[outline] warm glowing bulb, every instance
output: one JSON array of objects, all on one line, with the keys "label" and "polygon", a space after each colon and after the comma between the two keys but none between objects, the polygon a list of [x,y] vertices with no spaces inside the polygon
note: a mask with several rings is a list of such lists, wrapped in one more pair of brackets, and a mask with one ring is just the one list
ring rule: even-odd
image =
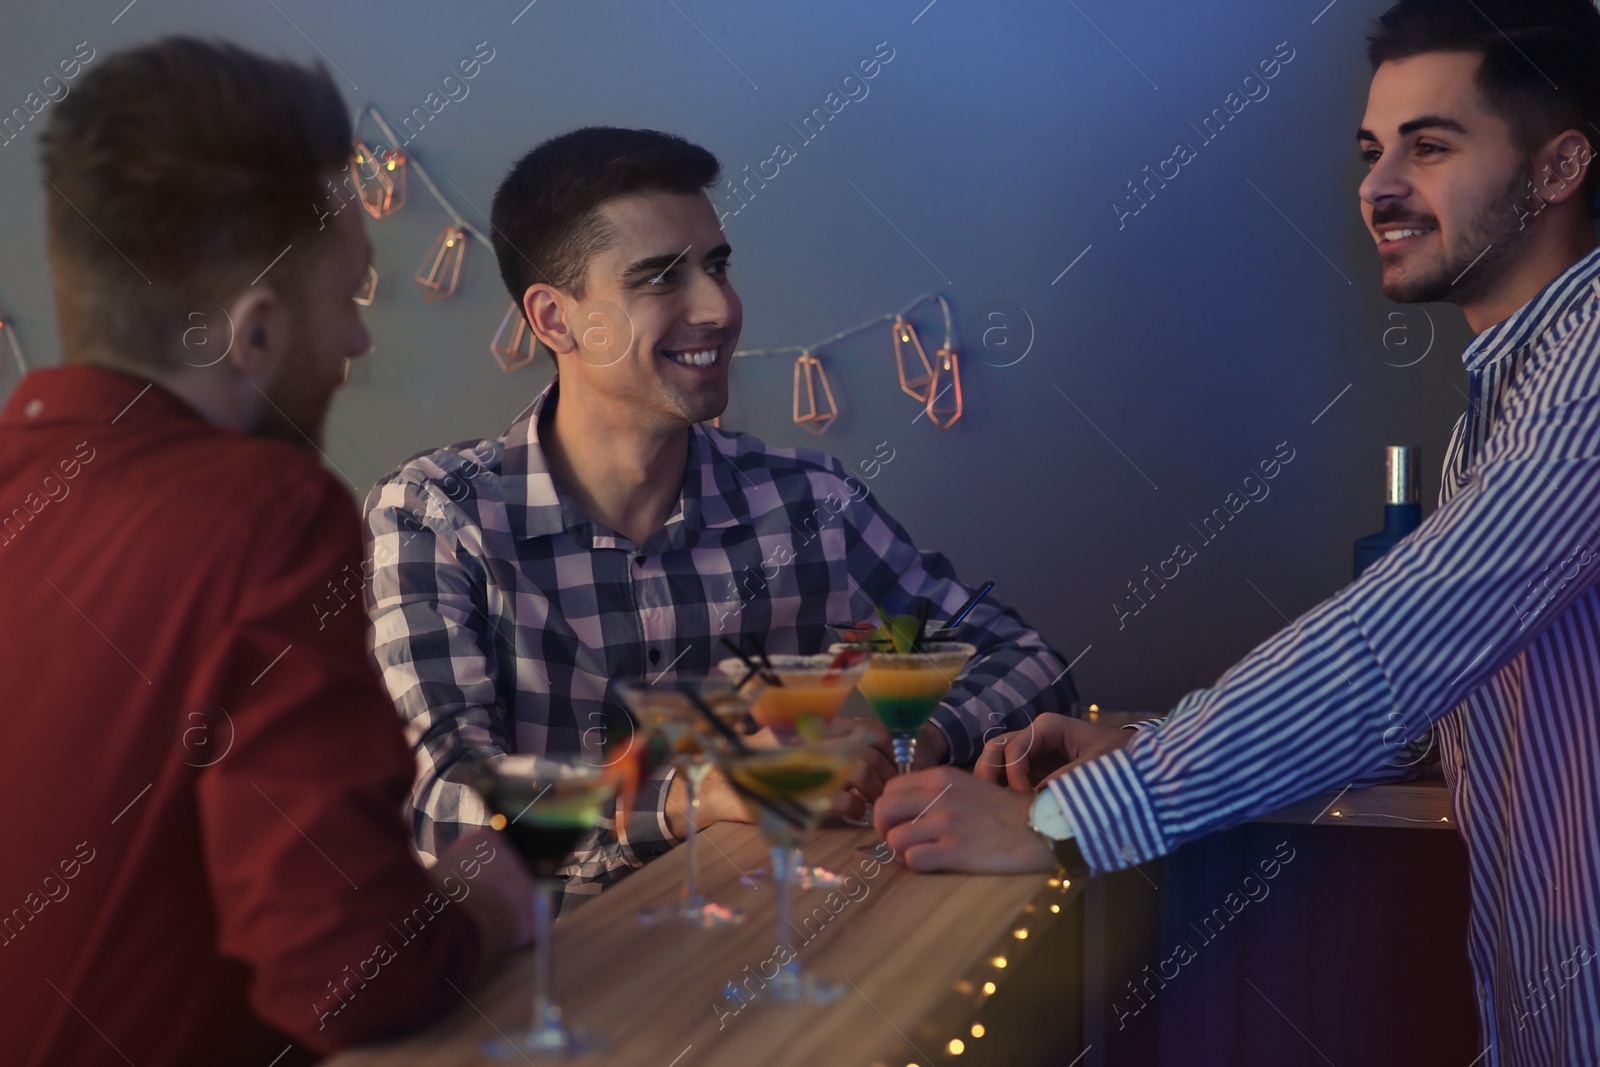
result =
[{"label": "warm glowing bulb", "polygon": [[952,1055],[959,1055],[963,1053],[965,1049],[965,1044],[960,1038],[955,1038],[950,1040],[947,1046],[948,1052]]},{"label": "warm glowing bulb", "polygon": [[1336,810],[1331,813],[1332,817],[1339,818],[1337,817],[1342,817],[1342,812]]},{"label": "warm glowing bulb", "polygon": [[974,1038],[979,1038],[983,1037],[986,1031],[984,1026],[980,1023],[975,1023],[971,1028],[971,1036]]},{"label": "warm glowing bulb", "polygon": [[493,815],[490,821],[490,826],[495,830],[500,831],[506,829],[507,821],[504,815],[498,813]]},{"label": "warm glowing bulb", "polygon": [[1012,933],[1014,937],[1019,940],[1025,940],[1028,936],[1028,930],[1025,928],[1019,928]]},{"label": "warm glowing bulb", "polygon": [[392,171],[395,169],[396,165],[395,161],[391,159],[387,162],[386,167],[387,170]]},{"label": "warm glowing bulb", "polygon": [[1050,911],[1053,913],[1060,913],[1060,904],[1052,904],[1050,907]]},{"label": "warm glowing bulb", "polygon": [[1005,957],[1001,956],[998,956],[993,959],[993,964],[996,968],[1003,969],[1007,966],[1007,961]]},{"label": "warm glowing bulb", "polygon": [[1070,887],[1070,880],[1062,880],[1062,889],[1064,890]]},{"label": "warm glowing bulb", "polygon": [[1100,710],[1097,704],[1091,704],[1089,708],[1090,712],[1097,712]]},{"label": "warm glowing bulb", "polygon": [[1051,887],[1056,887],[1061,884],[1061,880],[1057,878],[1050,878],[1047,884]]},{"label": "warm glowing bulb", "polygon": [[446,247],[453,247],[454,243],[454,239],[450,239],[446,241]]},{"label": "warm glowing bulb", "polygon": [[995,993],[997,987],[995,983],[991,981],[984,983],[983,992],[987,995],[991,995]]},{"label": "warm glowing bulb", "polygon": [[360,155],[356,155],[356,163],[360,163],[364,162],[364,157]]}]

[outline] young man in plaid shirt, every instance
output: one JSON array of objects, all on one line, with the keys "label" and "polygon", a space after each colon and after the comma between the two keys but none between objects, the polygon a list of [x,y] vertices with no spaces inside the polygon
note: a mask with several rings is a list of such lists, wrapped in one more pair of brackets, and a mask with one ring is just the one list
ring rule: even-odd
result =
[{"label": "young man in plaid shirt", "polygon": [[[586,730],[600,727],[611,679],[705,673],[725,654],[720,642],[758,634],[772,652],[817,652],[828,643],[827,621],[872,618],[875,605],[895,614],[925,596],[939,619],[971,595],[942,555],[922,552],[838,460],[818,452],[771,448],[750,435],[705,428],[726,407],[728,366],[743,324],[740,301],[728,277],[730,249],[705,191],[719,176],[712,154],[677,137],[646,130],[588,127],[545,142],[518,162],[495,195],[492,216],[499,270],[559,374],[502,436],[422,453],[375,485],[365,504],[375,656],[419,757],[412,816],[419,851],[431,857],[490,816],[459,772],[464,755],[569,753]],[[969,614],[962,635],[979,649],[920,738],[919,764],[970,764],[989,738],[1026,724],[1040,711],[1070,711],[1076,697],[1064,662],[1019,616],[990,597]],[[591,894],[674,845],[683,830],[682,784],[666,769],[645,785],[630,816],[606,824],[582,844],[567,872],[569,893]],[[840,803],[843,813],[858,816],[894,771],[884,752],[873,750]],[[714,773],[702,793],[702,822],[744,818],[741,804]]]}]

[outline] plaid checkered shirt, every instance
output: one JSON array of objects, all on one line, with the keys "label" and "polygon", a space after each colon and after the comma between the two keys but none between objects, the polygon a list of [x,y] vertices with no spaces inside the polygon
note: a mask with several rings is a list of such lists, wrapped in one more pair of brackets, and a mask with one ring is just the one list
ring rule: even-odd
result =
[{"label": "plaid checkered shirt", "polygon": [[[539,444],[539,431],[558,403],[554,382],[502,436],[421,453],[377,483],[365,504],[373,653],[418,757],[412,815],[417,849],[429,860],[463,833],[488,823],[489,814],[469,783],[463,757],[576,753],[584,731],[602,723],[612,679],[664,679],[709,671],[724,654],[719,639],[761,634],[770,652],[816,652],[829,642],[826,622],[872,618],[874,605],[902,613],[915,596],[930,599],[936,620],[956,610],[971,594],[942,555],[918,551],[906,533],[839,460],[816,451],[771,448],[751,435],[694,426],[680,499],[664,526],[642,546],[589,519],[554,481]],[[1040,711],[1070,712],[1076,696],[1064,662],[1019,616],[990,596],[969,614],[960,635],[979,649],[934,716],[956,764],[975,760],[985,739],[1025,725]],[[569,894],[590,895],[676,844],[664,814],[672,770],[650,775],[626,819],[608,818],[582,842],[564,874]]]}]

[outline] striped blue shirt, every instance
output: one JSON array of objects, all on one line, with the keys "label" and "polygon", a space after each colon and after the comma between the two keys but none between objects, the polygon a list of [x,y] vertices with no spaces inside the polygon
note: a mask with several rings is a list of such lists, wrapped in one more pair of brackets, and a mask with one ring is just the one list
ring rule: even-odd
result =
[{"label": "striped blue shirt", "polygon": [[1160,728],[1143,730],[1124,747],[1050,782],[1093,869],[1104,871],[1155,858],[1192,839],[1357,780],[1436,722],[1443,765],[1471,862],[1470,948],[1487,1065],[1600,1064],[1600,564],[1600,248],[1573,265],[1512,316],[1479,334],[1463,355],[1469,379],[1468,405],[1451,438],[1437,512],[1359,579],[1257,647],[1209,688],[1187,694]]}]

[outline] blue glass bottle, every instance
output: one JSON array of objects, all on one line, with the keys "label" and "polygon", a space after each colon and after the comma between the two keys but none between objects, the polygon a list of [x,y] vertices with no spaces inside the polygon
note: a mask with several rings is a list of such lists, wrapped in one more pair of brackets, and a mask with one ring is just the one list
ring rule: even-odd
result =
[{"label": "blue glass bottle", "polygon": [[1418,527],[1422,520],[1419,498],[1418,466],[1420,449],[1412,446],[1388,446],[1386,452],[1386,481],[1385,522],[1382,530],[1359,539],[1354,544],[1354,576],[1358,577],[1402,539]]}]

